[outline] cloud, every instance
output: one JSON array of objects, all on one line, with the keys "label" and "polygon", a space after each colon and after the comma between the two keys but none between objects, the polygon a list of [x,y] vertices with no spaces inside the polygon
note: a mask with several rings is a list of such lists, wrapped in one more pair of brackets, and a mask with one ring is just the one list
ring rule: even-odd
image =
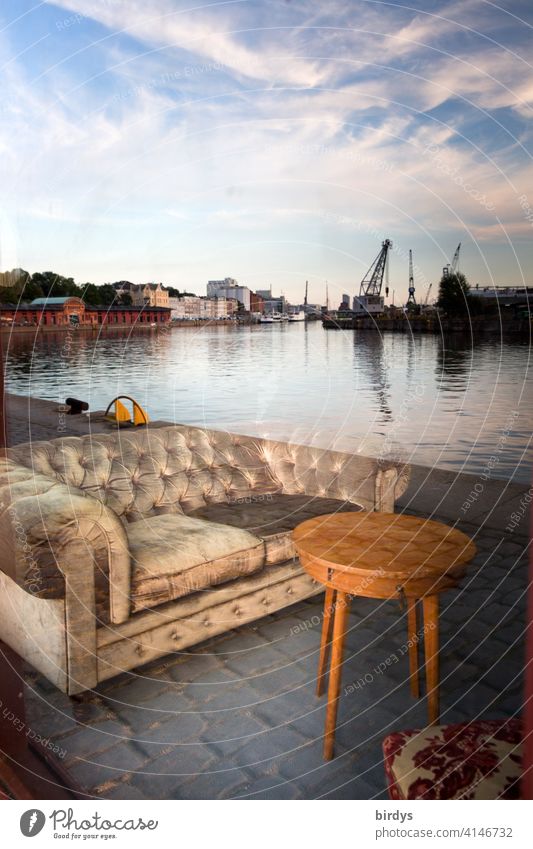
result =
[{"label": "cloud", "polygon": [[496,34],[527,56],[527,45],[513,42],[508,30],[478,2],[434,4],[440,15],[418,14],[402,7],[334,2],[326,8],[311,2],[234,4],[184,11],[169,0],[60,0],[52,5],[64,16],[82,16],[73,27],[50,34],[61,45],[46,68],[33,69],[30,50],[8,66],[0,134],[4,186],[13,196],[11,233],[20,225],[22,250],[61,250],[68,235],[77,263],[92,263],[91,252],[118,263],[135,256],[149,267],[150,253],[159,259],[175,250],[181,264],[194,265],[193,254],[208,244],[213,252],[230,247],[235,261],[252,256],[252,231],[262,240],[296,245],[311,241],[330,256],[350,254],[349,242],[364,238],[372,255],[377,234],[445,234],[468,229],[474,238],[505,241],[499,218],[512,236],[524,241],[528,232],[515,197],[528,186],[527,159],[522,148],[532,136],[525,122],[533,92],[525,64],[494,42]]},{"label": "cloud", "polygon": [[[283,84],[311,87],[326,79],[320,62],[298,58],[271,44],[261,45],[257,48],[247,47],[231,22],[231,17],[223,6],[216,7],[216,14],[209,14],[201,10],[188,9],[186,15],[168,0],[154,0],[148,5],[140,0],[55,0],[53,5],[62,7],[73,13],[92,18],[115,32],[125,33],[143,42],[158,46],[175,48],[219,64],[248,79],[264,81],[270,84],[277,80],[283,80]],[[250,29],[260,38],[262,29],[251,25]]]}]

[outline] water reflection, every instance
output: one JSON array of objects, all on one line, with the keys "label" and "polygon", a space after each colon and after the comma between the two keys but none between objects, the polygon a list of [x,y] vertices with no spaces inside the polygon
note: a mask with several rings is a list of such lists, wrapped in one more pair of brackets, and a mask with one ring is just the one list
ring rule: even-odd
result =
[{"label": "water reflection", "polygon": [[380,333],[369,331],[355,333],[353,342],[354,352],[354,364],[358,372],[362,371],[365,379],[369,384],[377,402],[377,409],[380,415],[379,424],[385,425],[392,420],[393,416],[389,397],[390,384],[388,378],[387,362],[384,347],[384,339]]},{"label": "water reflection", "polygon": [[[126,328],[97,334],[82,332],[48,332],[35,338],[32,334],[4,338],[8,390],[62,402],[69,394],[89,401],[92,410],[105,408],[113,396],[124,393],[135,397],[153,418],[269,434],[286,439],[296,434],[299,442],[314,441],[360,451],[369,441],[378,446],[386,440],[414,462],[478,472],[500,444],[497,476],[510,477],[518,471],[520,479],[529,482],[531,454],[529,445],[533,406],[528,346],[520,343],[501,345],[487,341],[473,344],[469,337],[448,338],[445,344],[438,337],[362,332],[326,332],[319,322],[276,327],[216,327],[132,331]],[[508,424],[509,411],[516,411],[511,428]]]},{"label": "water reflection", "polygon": [[444,340],[439,338],[435,371],[438,388],[443,391],[466,391],[472,374],[474,353],[472,340],[465,336],[455,335],[448,337]]}]

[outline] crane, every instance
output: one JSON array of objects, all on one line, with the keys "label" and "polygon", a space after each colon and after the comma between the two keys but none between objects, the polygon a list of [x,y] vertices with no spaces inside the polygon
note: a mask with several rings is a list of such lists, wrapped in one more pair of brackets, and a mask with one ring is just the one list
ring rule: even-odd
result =
[{"label": "crane", "polygon": [[388,251],[392,246],[392,241],[386,238],[382,243],[382,247],[378,255],[367,272],[360,285],[360,296],[381,295],[381,291],[387,258]]},{"label": "crane", "polygon": [[[384,277],[386,270],[388,274],[388,254],[389,250],[392,246],[392,241],[386,238],[382,243],[381,250],[375,259],[362,280],[360,286],[360,295],[353,298],[353,311],[357,314],[379,314],[383,312],[384,308],[384,300],[381,294]],[[388,279],[385,290],[386,297],[389,293]]]},{"label": "crane", "polygon": [[415,291],[413,269],[412,255],[412,251],[410,248],[409,253],[409,294],[407,304],[408,307],[411,304],[416,307]]},{"label": "crane", "polygon": [[430,283],[428,288],[426,294],[424,301],[424,306],[427,306],[429,297],[432,287],[432,285],[434,284]]},{"label": "crane", "polygon": [[449,262],[443,269],[443,276],[448,276],[452,274],[455,274],[458,269],[459,255],[460,253],[461,243],[459,243],[452,260],[451,265]]}]

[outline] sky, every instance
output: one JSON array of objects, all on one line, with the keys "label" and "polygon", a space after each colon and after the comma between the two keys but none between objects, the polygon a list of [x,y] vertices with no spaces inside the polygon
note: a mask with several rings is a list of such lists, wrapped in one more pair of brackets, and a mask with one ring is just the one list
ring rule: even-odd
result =
[{"label": "sky", "polygon": [[472,285],[533,285],[533,171],[531,162],[533,101],[533,4],[528,0],[508,0],[503,4],[479,0],[388,0],[234,0],[206,3],[176,0],[3,0],[0,9],[0,63],[2,78],[0,109],[0,269],[52,270],[80,282],[158,281],[205,295],[207,280],[231,276],[253,289],[270,288],[300,303],[308,279],[310,302],[325,302],[326,280],[332,304],[343,293],[355,294],[383,239],[393,239],[388,281],[397,303],[407,298],[409,248],[414,252],[416,297],[422,301],[461,241],[460,267]]}]

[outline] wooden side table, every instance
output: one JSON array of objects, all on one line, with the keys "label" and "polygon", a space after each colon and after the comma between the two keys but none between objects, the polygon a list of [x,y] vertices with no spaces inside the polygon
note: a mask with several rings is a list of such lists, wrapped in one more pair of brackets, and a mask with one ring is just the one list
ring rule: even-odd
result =
[{"label": "wooden side table", "polygon": [[351,598],[356,595],[381,599],[404,599],[407,607],[410,678],[411,691],[415,697],[419,696],[417,601],[422,599],[424,628],[425,667],[429,722],[436,723],[439,717],[439,621],[438,593],[456,585],[477,550],[467,535],[439,522],[399,514],[356,512],[323,515],[302,523],[293,531],[293,539],[303,568],[326,588],[316,695],[322,695],[330,646],[331,656],[324,748],[325,760],[333,757],[335,729],[341,682],[341,672],[347,617]]}]

